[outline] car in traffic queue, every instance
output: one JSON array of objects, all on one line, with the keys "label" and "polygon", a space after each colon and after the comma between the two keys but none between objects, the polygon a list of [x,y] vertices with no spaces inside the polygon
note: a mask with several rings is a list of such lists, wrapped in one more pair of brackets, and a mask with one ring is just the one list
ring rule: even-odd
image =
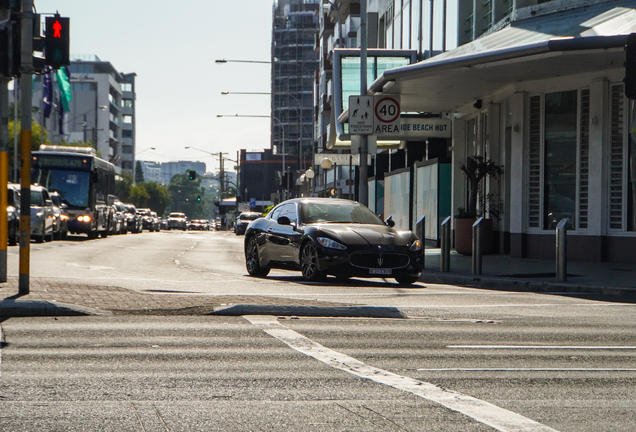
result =
[{"label": "car in traffic queue", "polygon": [[158,230],[157,224],[155,218],[152,214],[151,208],[141,208],[137,210],[142,219],[142,229],[147,229],[150,233]]},{"label": "car in traffic queue", "polygon": [[251,276],[265,277],[272,268],[293,269],[300,270],[305,281],[323,281],[328,274],[344,281],[350,277],[393,278],[400,284],[412,284],[418,280],[423,270],[423,244],[412,231],[394,229],[394,222],[389,218],[384,222],[363,204],[351,200],[323,198],[298,198],[282,202],[266,216],[251,222],[246,231],[244,245],[247,271]]},{"label": "car in traffic queue", "polygon": [[19,241],[20,197],[20,185],[18,184],[9,183],[8,186],[7,214],[8,228],[8,245],[12,246],[17,245]]},{"label": "car in traffic queue", "polygon": [[153,222],[153,231],[158,232],[161,230],[160,219],[155,211],[151,211],[151,215]]},{"label": "car in traffic queue", "polygon": [[262,217],[262,213],[256,212],[241,212],[237,217],[234,226],[234,233],[237,235],[241,235],[245,234],[248,225],[252,221]]},{"label": "car in traffic queue", "polygon": [[171,212],[168,216],[167,222],[168,226],[167,229],[170,230],[174,229],[187,230],[187,217],[184,213],[178,212]]},{"label": "car in traffic queue", "polygon": [[127,224],[126,209],[124,205],[121,201],[114,201],[113,205],[114,209],[113,218],[114,222],[113,226],[114,234],[127,234]]},{"label": "car in traffic queue", "polygon": [[127,231],[129,231],[134,234],[142,232],[143,226],[142,217],[137,211],[136,207],[132,204],[124,204]]},{"label": "car in traffic queue", "polygon": [[30,212],[30,221],[31,225],[30,230],[30,235],[36,242],[41,243],[45,241],[52,241],[54,233],[54,220],[55,218],[52,200],[48,191],[45,187],[36,184],[30,186],[30,201],[31,205]]},{"label": "car in traffic queue", "polygon": [[51,199],[53,202],[53,207],[55,216],[55,220],[54,239],[60,239],[65,240],[68,235],[68,224],[69,218],[67,210],[67,205],[61,201],[61,196],[56,192],[50,192]]}]

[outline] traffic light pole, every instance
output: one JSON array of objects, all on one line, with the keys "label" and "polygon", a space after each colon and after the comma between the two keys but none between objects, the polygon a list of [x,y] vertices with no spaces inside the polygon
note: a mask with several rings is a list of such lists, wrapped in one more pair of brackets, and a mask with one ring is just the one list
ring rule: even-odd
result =
[{"label": "traffic light pole", "polygon": [[20,234],[19,284],[19,295],[29,295],[30,251],[30,226],[31,222],[30,213],[31,155],[32,125],[32,86],[33,64],[33,0],[22,0],[21,42],[21,59],[20,63],[21,79],[21,123],[20,146],[21,162],[20,173],[21,195]]},{"label": "traffic light pole", "polygon": [[0,283],[7,282],[7,263],[8,223],[7,212],[3,210],[7,208],[8,200],[8,177],[9,170],[8,147],[8,80],[5,76],[0,76]]},{"label": "traffic light pole", "polygon": [[[368,43],[367,38],[367,24],[368,20],[367,13],[367,0],[360,0],[360,24],[359,31],[361,31],[360,43],[360,92],[361,96],[367,96],[367,47]],[[368,207],[368,167],[367,163],[368,145],[368,139],[367,135],[360,135],[360,143],[359,190],[359,194],[358,201]]]}]

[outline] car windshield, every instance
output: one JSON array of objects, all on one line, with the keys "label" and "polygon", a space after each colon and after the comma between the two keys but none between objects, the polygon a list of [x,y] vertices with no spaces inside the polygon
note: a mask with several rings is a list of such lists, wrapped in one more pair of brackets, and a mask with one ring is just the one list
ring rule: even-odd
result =
[{"label": "car windshield", "polygon": [[185,214],[181,213],[170,213],[169,216],[169,218],[185,218]]},{"label": "car windshield", "polygon": [[45,187],[50,191],[57,191],[60,195],[61,201],[72,207],[81,208],[88,207],[90,186],[90,172],[86,171],[78,171],[51,169],[41,168],[43,169],[35,169],[33,175],[33,181]]},{"label": "car windshield", "polygon": [[300,215],[302,223],[306,224],[325,223],[346,223],[367,224],[384,225],[383,221],[379,218],[370,210],[361,204],[344,202],[344,203],[329,202],[321,203],[308,202],[300,204]]},{"label": "car windshield", "polygon": [[44,205],[43,197],[41,192],[32,190],[31,192],[31,196],[30,200],[31,206],[40,206],[40,207]]},{"label": "car windshield", "polygon": [[261,215],[257,213],[254,213],[250,214],[240,214],[239,217],[240,220],[255,220],[262,216]]}]

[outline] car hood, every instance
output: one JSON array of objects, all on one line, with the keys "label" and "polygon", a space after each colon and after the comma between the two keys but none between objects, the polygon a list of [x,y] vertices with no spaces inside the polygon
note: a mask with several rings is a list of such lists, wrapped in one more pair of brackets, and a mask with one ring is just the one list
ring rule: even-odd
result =
[{"label": "car hood", "polygon": [[325,224],[320,226],[319,230],[346,245],[368,245],[407,246],[412,240],[412,233],[409,231],[398,231],[390,227],[382,225],[360,224]]}]

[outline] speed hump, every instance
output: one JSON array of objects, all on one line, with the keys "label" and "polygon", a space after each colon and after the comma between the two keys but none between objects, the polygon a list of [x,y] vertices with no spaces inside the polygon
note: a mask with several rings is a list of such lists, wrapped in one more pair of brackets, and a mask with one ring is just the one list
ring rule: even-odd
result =
[{"label": "speed hump", "polygon": [[400,105],[400,97],[393,95],[389,96],[385,95],[376,95],[374,98],[374,134],[382,135],[393,134],[399,134],[400,128],[400,116],[401,112]]}]

